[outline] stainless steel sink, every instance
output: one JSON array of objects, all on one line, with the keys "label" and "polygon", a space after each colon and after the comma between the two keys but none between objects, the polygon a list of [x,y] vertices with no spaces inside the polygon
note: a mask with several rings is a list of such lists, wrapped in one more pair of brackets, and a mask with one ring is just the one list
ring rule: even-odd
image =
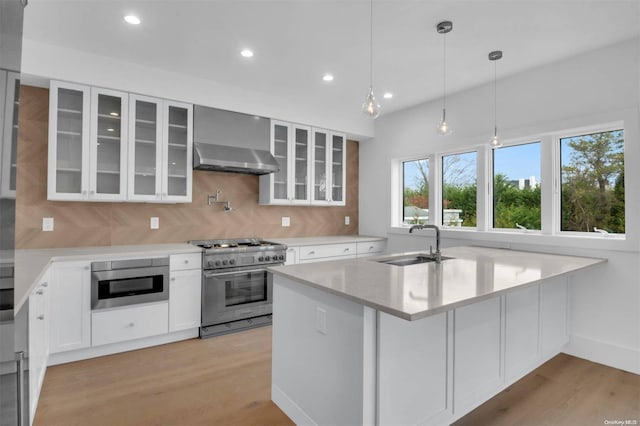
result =
[{"label": "stainless steel sink", "polygon": [[[405,266],[417,264],[435,262],[435,258],[428,254],[416,254],[418,255],[400,256],[377,260],[375,262],[383,263],[391,265],[400,266]],[[441,261],[452,259],[452,257],[441,256]]]}]

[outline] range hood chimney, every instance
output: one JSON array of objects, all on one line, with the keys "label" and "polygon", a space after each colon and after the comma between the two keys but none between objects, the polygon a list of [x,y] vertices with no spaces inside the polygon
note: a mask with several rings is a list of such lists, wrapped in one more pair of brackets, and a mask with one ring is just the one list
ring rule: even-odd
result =
[{"label": "range hood chimney", "polygon": [[194,105],[194,169],[199,170],[224,171],[259,175],[277,172],[280,168],[278,162],[269,151],[270,141],[270,120],[266,118]]}]

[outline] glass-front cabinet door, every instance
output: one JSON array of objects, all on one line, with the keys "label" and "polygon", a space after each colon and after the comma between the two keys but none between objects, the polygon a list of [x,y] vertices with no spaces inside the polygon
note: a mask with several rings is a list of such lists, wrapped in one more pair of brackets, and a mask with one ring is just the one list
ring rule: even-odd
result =
[{"label": "glass-front cabinet door", "polygon": [[345,140],[344,134],[313,128],[313,164],[312,175],[313,179],[312,198],[312,204],[321,205],[345,205],[345,188],[346,170],[345,163],[346,159]]},{"label": "glass-front cabinet door", "polygon": [[310,198],[310,182],[309,178],[310,172],[310,137],[311,129],[308,127],[293,125],[292,127],[294,138],[291,148],[292,168],[292,175],[291,184],[292,200],[294,204],[309,204]]},{"label": "glass-front cabinet door", "polygon": [[2,162],[3,160],[0,193],[0,198],[15,198],[16,185],[17,163],[18,111],[19,107],[20,85],[19,74],[10,71],[6,73],[6,92],[4,114],[4,130],[2,152]]},{"label": "glass-front cabinet door", "polygon": [[327,177],[328,141],[329,133],[323,130],[313,129],[313,177],[312,202],[315,203],[328,201],[327,186],[328,186]]},{"label": "glass-front cabinet door", "polygon": [[50,88],[49,133],[48,200],[82,200],[88,198],[89,176],[89,131],[90,91],[89,87],[67,83],[52,81]]},{"label": "glass-front cabinet door", "polygon": [[164,101],[163,163],[162,199],[167,201],[184,202],[190,202],[192,198],[192,165],[193,131],[192,127],[193,117],[193,110],[192,105],[170,101]]},{"label": "glass-front cabinet door", "polygon": [[332,205],[345,205],[346,185],[345,186],[346,172],[345,162],[346,160],[346,156],[345,135],[342,134],[332,133],[331,138],[332,149],[331,150],[331,192],[330,201]]},{"label": "glass-front cabinet door", "polygon": [[287,204],[291,197],[289,190],[290,169],[289,171],[291,128],[290,123],[279,122],[271,120],[271,151],[279,165],[279,171],[269,175],[271,182],[271,202]]},{"label": "glass-front cabinet door", "polygon": [[162,183],[162,145],[163,137],[162,114],[163,103],[161,99],[147,97],[131,94],[129,98],[129,112],[131,118],[129,122],[128,169],[128,201],[161,201]]},{"label": "glass-front cabinet door", "polygon": [[127,140],[128,100],[126,93],[103,89],[91,88],[91,125],[89,198],[99,200],[124,200],[126,196],[126,172]]}]

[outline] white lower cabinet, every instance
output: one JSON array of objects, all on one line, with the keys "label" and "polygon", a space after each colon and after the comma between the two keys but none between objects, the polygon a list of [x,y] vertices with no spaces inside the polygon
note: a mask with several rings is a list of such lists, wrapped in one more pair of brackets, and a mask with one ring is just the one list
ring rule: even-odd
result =
[{"label": "white lower cabinet", "polygon": [[51,312],[50,349],[51,353],[55,353],[91,347],[91,310],[90,303],[91,281],[90,262],[86,261],[78,262],[63,262],[55,263],[51,270]]},{"label": "white lower cabinet", "polygon": [[313,246],[306,246],[300,247],[299,263],[319,262],[319,261],[344,259],[356,257],[357,251],[357,244],[355,243],[329,244]]},{"label": "white lower cabinet", "polygon": [[359,242],[357,244],[357,258],[372,256],[381,253],[385,250],[386,246],[386,241],[382,240],[377,241],[373,241]]},{"label": "white lower cabinet", "polygon": [[154,336],[168,332],[168,302],[160,302],[112,309],[101,311],[94,311],[92,314],[92,346],[96,346],[101,345]]},{"label": "white lower cabinet", "polygon": [[201,285],[202,273],[200,269],[193,270],[171,271],[170,286],[169,315],[169,332],[195,328],[199,327],[201,323]]},{"label": "white lower cabinet", "polygon": [[49,319],[50,291],[49,274],[46,273],[28,299],[29,307],[28,329],[29,349],[29,405],[30,421],[33,421],[46,369],[49,353]]},{"label": "white lower cabinet", "polygon": [[288,247],[287,249],[286,256],[286,260],[284,264],[285,265],[294,265],[299,263],[300,247]]}]

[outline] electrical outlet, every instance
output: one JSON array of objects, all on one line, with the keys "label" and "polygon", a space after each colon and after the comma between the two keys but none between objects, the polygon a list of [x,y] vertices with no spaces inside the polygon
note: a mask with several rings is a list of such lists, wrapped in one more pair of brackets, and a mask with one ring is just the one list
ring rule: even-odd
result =
[{"label": "electrical outlet", "polygon": [[282,217],[282,227],[289,227],[290,225],[290,217]]},{"label": "electrical outlet", "polygon": [[54,218],[48,217],[44,217],[42,220],[42,231],[44,231],[49,232],[54,230]]},{"label": "electrical outlet", "polygon": [[151,217],[150,220],[150,228],[153,229],[159,229],[159,218],[157,217]]},{"label": "electrical outlet", "polygon": [[327,334],[326,314],[326,310],[322,308],[318,307],[317,306],[316,317],[316,327],[318,332],[322,334]]},{"label": "electrical outlet", "polygon": [[345,216],[345,217],[344,221],[345,225],[350,225],[350,218],[349,216]]}]

